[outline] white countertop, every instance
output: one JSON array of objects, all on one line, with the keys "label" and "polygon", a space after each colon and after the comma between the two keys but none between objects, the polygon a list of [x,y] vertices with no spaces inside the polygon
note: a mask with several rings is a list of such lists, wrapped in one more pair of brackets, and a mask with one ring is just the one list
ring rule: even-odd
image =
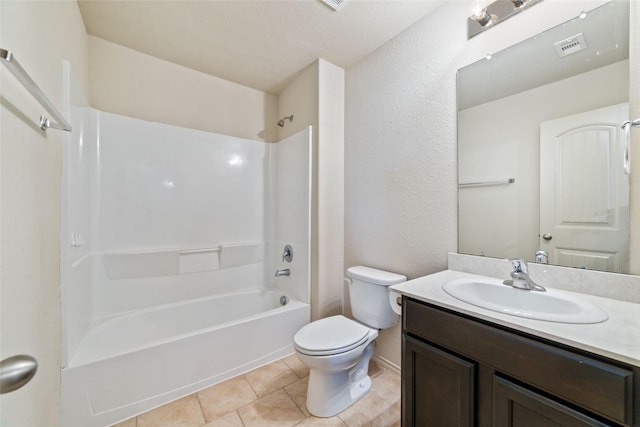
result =
[{"label": "white countertop", "polygon": [[561,290],[557,291],[581,298],[594,304],[607,313],[610,318],[604,322],[593,324],[568,324],[529,319],[504,314],[472,305],[452,297],[441,289],[442,284],[453,279],[487,277],[468,273],[447,270],[391,286],[391,289],[409,297],[435,305],[547,339],[640,367],[640,304]]}]

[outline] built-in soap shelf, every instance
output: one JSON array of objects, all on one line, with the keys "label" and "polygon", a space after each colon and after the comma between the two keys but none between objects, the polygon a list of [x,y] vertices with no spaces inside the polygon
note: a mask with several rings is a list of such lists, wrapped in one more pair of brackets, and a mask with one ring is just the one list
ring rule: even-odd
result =
[{"label": "built-in soap shelf", "polygon": [[107,278],[113,280],[184,274],[216,270],[261,262],[264,258],[264,242],[243,242],[239,243],[227,243],[205,248],[183,249],[175,248],[102,253],[102,258]]}]

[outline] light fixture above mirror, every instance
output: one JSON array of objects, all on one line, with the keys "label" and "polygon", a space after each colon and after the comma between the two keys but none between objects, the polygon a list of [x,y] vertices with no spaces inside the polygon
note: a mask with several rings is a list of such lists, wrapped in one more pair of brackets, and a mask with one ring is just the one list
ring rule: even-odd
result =
[{"label": "light fixture above mirror", "polygon": [[499,0],[492,2],[489,0],[477,0],[473,2],[470,18],[468,18],[468,38],[472,37],[524,10],[543,0]]}]

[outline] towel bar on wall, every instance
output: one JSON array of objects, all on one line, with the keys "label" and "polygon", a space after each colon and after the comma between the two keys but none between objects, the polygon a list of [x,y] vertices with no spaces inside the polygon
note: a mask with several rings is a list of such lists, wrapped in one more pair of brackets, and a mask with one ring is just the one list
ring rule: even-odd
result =
[{"label": "towel bar on wall", "polygon": [[630,127],[640,127],[640,118],[637,119],[633,121],[628,120],[623,123],[621,127],[621,128],[625,130],[629,128]]},{"label": "towel bar on wall", "polygon": [[53,104],[17,61],[14,54],[10,51],[4,49],[0,49],[0,59],[2,62],[16,78],[47,111],[52,116],[55,121],[52,121],[45,116],[40,116],[40,128],[44,130],[51,128],[67,131],[71,131],[71,126],[63,116],[57,110]]},{"label": "towel bar on wall", "polygon": [[507,178],[509,179],[490,181],[469,182],[463,183],[459,183],[457,188],[485,187],[490,186],[507,185],[515,182],[515,178]]},{"label": "towel bar on wall", "polygon": [[625,174],[629,175],[631,170],[630,157],[630,145],[631,141],[630,138],[631,137],[630,133],[631,128],[640,128],[640,118],[632,121],[630,120],[625,121],[621,126],[622,130],[625,131],[626,136],[625,141],[623,157],[623,166]]}]

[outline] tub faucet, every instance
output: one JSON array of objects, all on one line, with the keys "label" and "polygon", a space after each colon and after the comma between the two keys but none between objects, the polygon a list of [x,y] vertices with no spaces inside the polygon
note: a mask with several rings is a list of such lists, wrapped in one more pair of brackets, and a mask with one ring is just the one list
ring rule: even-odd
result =
[{"label": "tub faucet", "polygon": [[521,259],[511,259],[513,270],[510,274],[511,280],[505,280],[503,284],[516,288],[526,290],[530,290],[542,292],[547,291],[544,287],[537,284],[531,279],[529,275],[526,261]]},{"label": "tub faucet", "polygon": [[286,276],[290,276],[290,269],[286,268],[287,269],[281,269],[276,271],[275,276],[275,277]]}]

